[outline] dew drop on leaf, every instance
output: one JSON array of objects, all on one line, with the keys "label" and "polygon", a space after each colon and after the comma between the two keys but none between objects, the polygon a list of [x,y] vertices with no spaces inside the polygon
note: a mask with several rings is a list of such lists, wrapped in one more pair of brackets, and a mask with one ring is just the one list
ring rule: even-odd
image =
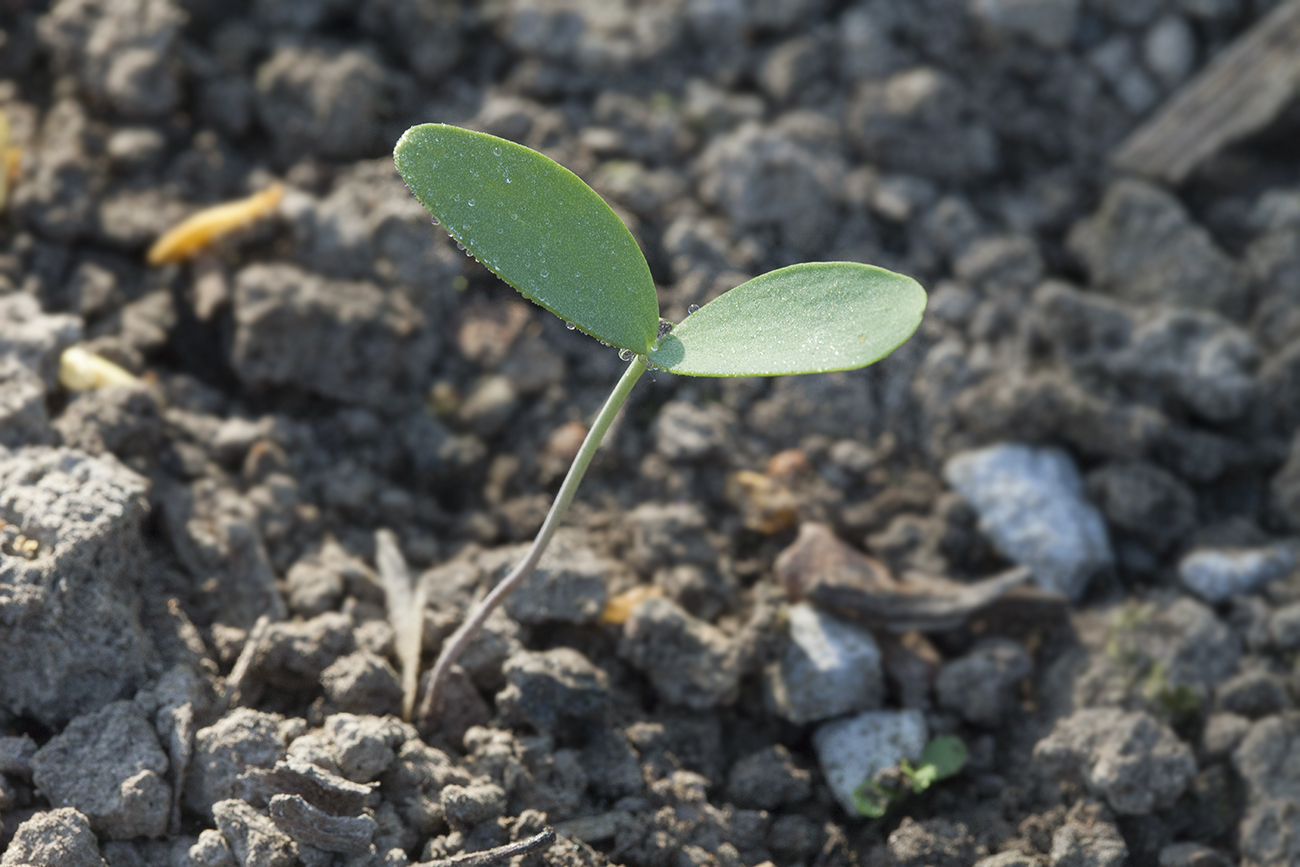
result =
[{"label": "dew drop on leaf", "polygon": [[619,351],[619,358],[623,361],[630,361],[633,354],[631,350],[626,348]]},{"label": "dew drop on leaf", "polygon": [[567,322],[567,320],[565,324],[567,329],[571,331],[576,329],[576,324],[572,322]]},{"label": "dew drop on leaf", "polygon": [[500,156],[502,152],[500,146],[492,148],[495,155]]},{"label": "dew drop on leaf", "polygon": [[545,278],[549,277],[549,271],[546,269],[542,269],[540,272],[540,277]]},{"label": "dew drop on leaf", "polygon": [[688,306],[687,314],[691,315],[697,312],[700,308],[700,306],[696,304],[693,304]]}]

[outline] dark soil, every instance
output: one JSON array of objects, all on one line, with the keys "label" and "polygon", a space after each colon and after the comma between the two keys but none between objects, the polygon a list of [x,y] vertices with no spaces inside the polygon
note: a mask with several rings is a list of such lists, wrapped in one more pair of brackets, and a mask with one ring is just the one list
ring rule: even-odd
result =
[{"label": "dark soil", "polygon": [[[22,157],[0,219],[0,865],[392,865],[440,862],[557,832],[516,864],[919,866],[1300,864],[1300,545],[1300,111],[1286,106],[1263,132],[1208,159],[1178,188],[1114,171],[1113,149],[1279,2],[1251,0],[11,0],[0,1],[0,105]],[[423,665],[535,533],[588,423],[619,376],[619,355],[528,303],[457,249],[401,185],[388,153],[410,124],[457,123],[534,146],[581,175],[619,211],[646,252],[668,320],[767,270],[807,259],[868,261],[915,276],[931,294],[922,329],[889,359],[864,371],[774,380],[695,380],[648,371],[612,432],[541,572],[491,620],[454,674],[443,713],[404,721],[394,625],[375,551],[384,529],[425,591]],[[186,215],[278,183],[287,189],[276,213],[182,264],[147,266],[148,245]],[[970,753],[963,770],[871,821],[853,811],[851,792],[951,733]],[[60,356],[77,345],[140,377],[134,384],[73,392],[59,383]]]}]

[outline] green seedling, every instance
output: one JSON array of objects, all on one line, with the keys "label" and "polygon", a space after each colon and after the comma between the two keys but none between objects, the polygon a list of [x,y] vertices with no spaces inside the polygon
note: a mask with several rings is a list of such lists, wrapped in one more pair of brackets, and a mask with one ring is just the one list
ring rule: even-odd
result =
[{"label": "green seedling", "polygon": [[865,780],[853,793],[854,806],[862,815],[875,819],[883,817],[893,805],[911,796],[922,794],[935,783],[953,776],[960,772],[967,762],[968,751],[960,737],[948,735],[935,738],[927,744],[917,765],[913,765],[904,758],[897,768],[889,768],[873,779]]},{"label": "green seedling", "polygon": [[675,324],[660,319],[656,289],[647,262],[626,226],[600,196],[570,171],[533,150],[500,138],[439,123],[409,128],[395,147],[395,165],[409,188],[460,246],[525,297],[564,319],[567,324],[615,348],[628,366],[590,428],[537,536],[522,561],[474,609],[441,649],[421,710],[426,719],[440,709],[442,689],[451,666],[494,609],[533,571],[564,515],[604,435],[638,379],[649,368],[691,376],[767,376],[838,371],[863,367],[886,356],[916,331],[926,304],[926,293],[913,279],[872,266],[847,262],[802,263],[761,275],[724,293]]}]

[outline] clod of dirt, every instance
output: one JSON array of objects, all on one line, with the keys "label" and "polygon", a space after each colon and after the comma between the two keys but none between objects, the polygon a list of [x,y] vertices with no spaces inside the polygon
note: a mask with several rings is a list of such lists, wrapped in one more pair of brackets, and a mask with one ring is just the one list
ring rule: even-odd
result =
[{"label": "clod of dirt", "polygon": [[0,681],[0,705],[12,714],[27,714],[50,726],[101,706],[141,686],[153,651],[137,616],[142,525],[147,515],[147,482],[111,457],[93,458],[78,451],[37,446],[0,452],[0,516],[29,540],[35,540],[34,557],[16,556],[11,543],[0,550],[0,582],[16,590],[1,602],[7,674]]},{"label": "clod of dirt", "polygon": [[41,812],[24,821],[19,827],[0,861],[2,867],[25,867],[29,865],[57,864],[68,867],[108,867],[100,854],[99,845],[86,817],[73,808],[67,807]]},{"label": "clod of dirt", "polygon": [[1145,712],[1128,712],[1117,709],[1085,709],[1057,722],[1051,734],[1034,747],[1034,758],[1056,772],[1076,777],[1093,793],[1104,798],[1114,811],[1122,815],[1142,815],[1171,806],[1186,789],[1197,769],[1191,750],[1176,737],[1170,729]]},{"label": "clod of dirt", "polygon": [[170,814],[172,791],[166,777],[168,758],[159,744],[153,726],[135,702],[113,702],[96,712],[75,718],[61,733],[45,744],[32,758],[33,781],[56,806],[71,806],[87,817],[100,839],[121,840],[142,836],[157,837],[166,832]]}]

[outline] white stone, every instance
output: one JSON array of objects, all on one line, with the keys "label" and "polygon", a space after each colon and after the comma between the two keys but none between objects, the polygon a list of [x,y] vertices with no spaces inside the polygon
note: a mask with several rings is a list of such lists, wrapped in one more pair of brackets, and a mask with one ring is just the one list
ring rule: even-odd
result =
[{"label": "white stone", "polygon": [[1113,565],[1113,556],[1104,521],[1095,507],[1085,499],[1081,479],[1073,460],[1060,449],[1004,444],[958,454],[947,461],[943,471],[946,481],[974,507],[980,518],[980,527],[1001,553],[1016,563],[1030,567],[1039,586],[1075,601],[1080,598],[1094,574]]},{"label": "white stone", "polygon": [[1197,595],[1211,603],[1221,602],[1235,595],[1250,593],[1279,578],[1286,576],[1295,565],[1295,550],[1289,545],[1274,545],[1266,547],[1246,549],[1197,549],[1185,556],[1180,563],[1178,569],[1182,584]]},{"label": "white stone", "polygon": [[1144,65],[1167,88],[1172,88],[1186,79],[1194,66],[1196,55],[1196,40],[1191,27],[1185,19],[1176,15],[1166,15],[1157,20],[1146,32],[1142,46]]},{"label": "white stone", "polygon": [[852,801],[854,790],[882,770],[896,765],[904,758],[914,761],[918,760],[929,739],[928,727],[923,713],[917,710],[899,711],[868,711],[855,716],[826,723],[817,729],[813,736],[813,742],[823,774],[834,796],[850,815],[857,815]]},{"label": "white stone", "polygon": [[789,645],[779,661],[768,667],[765,683],[766,698],[770,709],[794,723],[802,724],[881,706],[884,690],[881,651],[869,631],[818,610],[805,602],[788,608]]}]

